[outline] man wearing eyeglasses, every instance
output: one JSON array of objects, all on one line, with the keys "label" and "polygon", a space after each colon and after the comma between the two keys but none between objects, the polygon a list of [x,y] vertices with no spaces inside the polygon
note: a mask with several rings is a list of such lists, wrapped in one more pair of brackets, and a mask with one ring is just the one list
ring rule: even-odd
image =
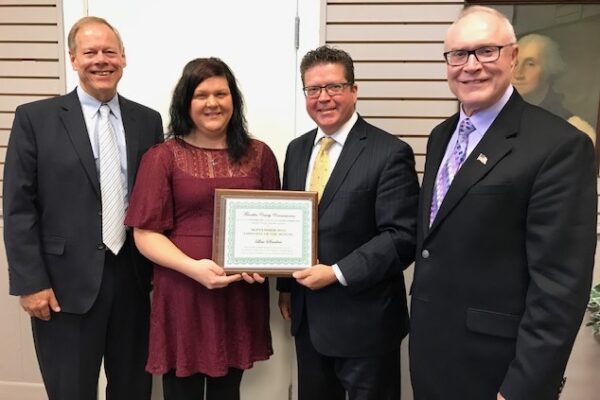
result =
[{"label": "man wearing eyeglasses", "polygon": [[318,222],[318,265],[294,273],[293,279],[279,279],[280,307],[284,319],[291,319],[298,363],[298,400],[346,400],[346,393],[350,400],[398,400],[400,396],[400,342],[409,329],[403,271],[414,259],[418,187],[413,152],[407,144],[363,120],[355,111],[358,87],[354,81],[353,61],[345,51],[324,46],[305,54],[300,67],[306,99],[306,109],[318,127],[291,142],[286,153],[283,186],[289,190],[313,190],[319,193]]},{"label": "man wearing eyeglasses", "polygon": [[460,111],[435,128],[430,136],[419,208],[416,263],[411,303],[410,356],[411,376],[415,400],[460,399],[557,400],[563,373],[585,310],[590,288],[596,241],[596,171],[593,145],[588,137],[557,116],[525,102],[510,84],[518,52],[513,28],[505,16],[490,8],[475,6],[465,9],[448,31],[445,42],[448,84],[460,102]]}]

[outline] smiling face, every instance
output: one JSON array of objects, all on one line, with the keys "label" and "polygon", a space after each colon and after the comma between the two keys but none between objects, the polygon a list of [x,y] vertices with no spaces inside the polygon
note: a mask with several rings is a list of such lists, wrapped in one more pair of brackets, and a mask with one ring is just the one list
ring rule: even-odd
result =
[{"label": "smiling face", "polygon": [[[515,65],[518,51],[516,45],[509,45],[501,49],[498,61],[481,64],[474,55],[470,55],[466,64],[458,66],[447,66],[448,83],[451,90],[461,103],[466,114],[470,116],[475,112],[490,107],[501,98],[511,82],[512,70]],[[471,50],[486,46],[501,46],[509,44],[514,40],[505,23],[499,17],[483,12],[475,12],[465,16],[451,26],[446,37],[445,46],[445,51],[464,49]]]},{"label": "smiling face", "polygon": [[[315,98],[306,97],[306,108],[309,115],[326,134],[333,134],[351,117],[355,109],[355,105],[357,98],[357,86],[353,84],[344,87],[342,93],[338,95],[330,96],[325,89],[322,89],[319,97]],[[314,86],[323,86],[336,83],[346,83],[345,73],[343,65],[329,63],[327,64],[317,64],[305,71],[303,81],[305,87]]]},{"label": "smiling face", "polygon": [[202,81],[195,89],[190,106],[190,117],[194,123],[195,127],[191,134],[196,136],[197,143],[220,143],[223,147],[226,143],[227,127],[233,113],[233,101],[229,86],[226,78],[221,76],[213,76]]},{"label": "smiling face", "polygon": [[115,33],[106,25],[94,22],[82,26],[77,33],[75,39],[75,48],[70,53],[70,58],[73,70],[78,72],[80,87],[87,93],[102,102],[106,102],[113,98],[117,92],[117,85],[122,76],[126,61],[124,52]]}]

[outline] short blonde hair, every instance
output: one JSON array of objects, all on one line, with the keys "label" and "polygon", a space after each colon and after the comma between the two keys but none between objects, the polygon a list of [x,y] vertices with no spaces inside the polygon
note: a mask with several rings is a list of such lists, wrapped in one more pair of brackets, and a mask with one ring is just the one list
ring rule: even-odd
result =
[{"label": "short blonde hair", "polygon": [[80,29],[86,25],[93,24],[102,24],[106,26],[113,31],[118,41],[121,51],[125,50],[124,49],[123,43],[120,35],[117,29],[112,26],[108,21],[103,18],[92,16],[87,16],[78,20],[72,27],[69,32],[68,37],[68,47],[70,53],[74,53],[76,49],[76,36]]}]

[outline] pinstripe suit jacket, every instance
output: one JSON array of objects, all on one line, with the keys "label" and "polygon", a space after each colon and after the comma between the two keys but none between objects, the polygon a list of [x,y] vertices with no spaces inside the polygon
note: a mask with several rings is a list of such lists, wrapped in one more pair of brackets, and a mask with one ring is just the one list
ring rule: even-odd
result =
[{"label": "pinstripe suit jacket", "polygon": [[[419,190],[412,149],[404,142],[369,124],[360,117],[351,130],[326,186],[318,210],[318,262],[328,265],[337,264],[348,283],[347,288],[337,283],[316,291],[305,288],[291,279],[279,279],[278,286],[279,291],[292,291],[292,333],[296,334],[302,318],[308,318],[311,339],[316,349],[324,355],[343,357],[361,357],[374,355],[397,349],[408,328],[408,319],[403,271],[414,259],[417,200]],[[289,190],[304,190],[309,162],[316,133],[315,129],[292,141],[287,150],[284,170],[283,187]]]}]

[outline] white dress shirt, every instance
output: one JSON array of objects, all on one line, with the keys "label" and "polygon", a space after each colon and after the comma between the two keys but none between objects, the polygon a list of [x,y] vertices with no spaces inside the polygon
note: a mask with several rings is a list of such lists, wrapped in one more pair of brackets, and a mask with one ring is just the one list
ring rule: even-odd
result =
[{"label": "white dress shirt", "polygon": [[[358,118],[357,112],[354,112],[350,118],[335,132],[329,135],[326,134],[318,127],[309,163],[307,177],[305,184],[305,190],[309,190],[312,173],[315,161],[320,148],[319,142],[323,137],[328,136],[334,140],[334,142],[331,146],[328,153],[330,162],[329,171],[333,171],[341,153],[346,140],[352,128],[355,124]],[[337,264],[333,264],[332,267],[337,279],[342,285],[347,286],[347,282]]]}]

